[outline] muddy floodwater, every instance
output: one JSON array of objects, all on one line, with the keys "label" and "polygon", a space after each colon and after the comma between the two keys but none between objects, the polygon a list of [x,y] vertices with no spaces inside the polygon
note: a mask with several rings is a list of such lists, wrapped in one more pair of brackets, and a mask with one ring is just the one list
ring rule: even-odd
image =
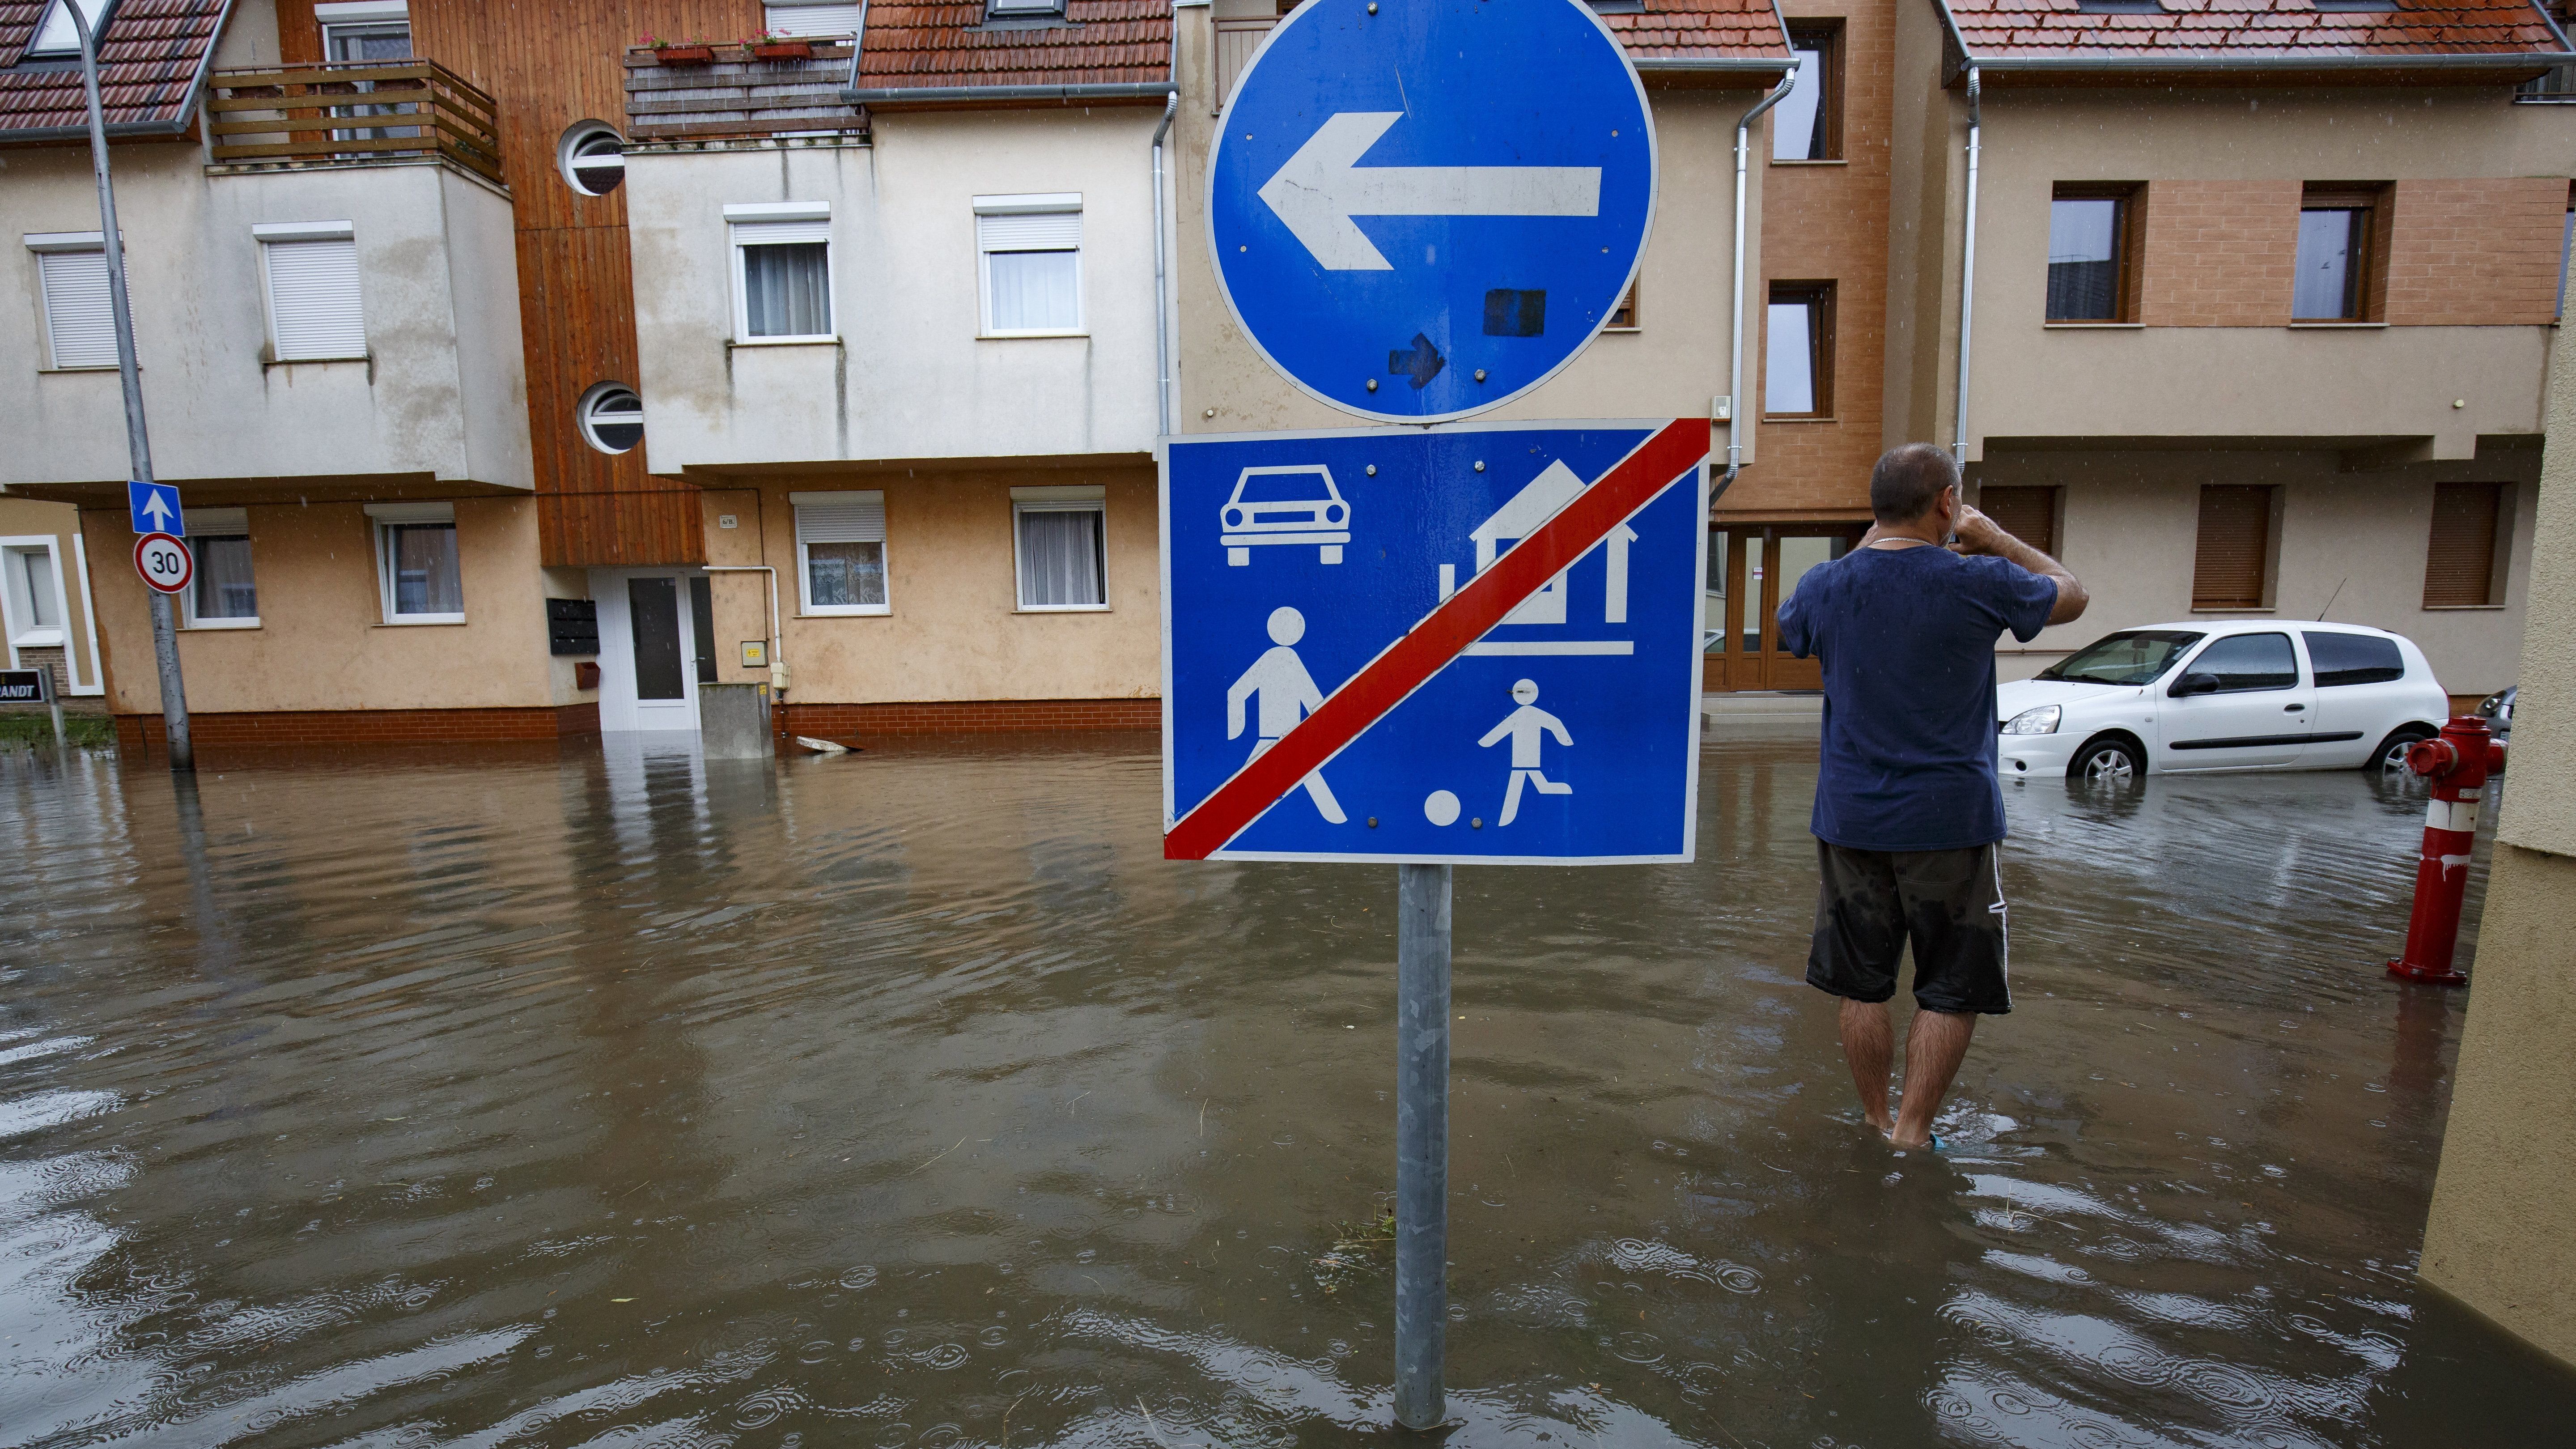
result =
[{"label": "muddy floodwater", "polygon": [[[1391,1438],[1392,867],[1165,864],[1153,739],[902,745],[844,759],[720,763],[613,742],[518,753],[295,755],[211,762],[191,796],[154,763],[0,755],[0,1445],[1314,1445]],[[1828,1005],[1800,980],[1813,894],[1813,739],[1738,737],[1706,746],[1697,865],[1457,872],[1450,1397],[1456,1446],[2565,1445],[2576,1383],[2413,1279],[2467,995],[2392,984],[2424,797],[2354,773],[2154,781],[2134,797],[2009,786],[2014,1012],[1981,1028],[1942,1129],[1954,1151],[1897,1157],[1857,1123]]]}]

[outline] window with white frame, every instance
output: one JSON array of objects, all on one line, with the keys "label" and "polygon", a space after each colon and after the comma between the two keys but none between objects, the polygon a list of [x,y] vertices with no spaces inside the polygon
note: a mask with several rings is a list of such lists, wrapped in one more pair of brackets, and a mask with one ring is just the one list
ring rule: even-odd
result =
[{"label": "window with white frame", "polygon": [[1098,486],[1013,487],[1012,491],[1018,607],[1021,611],[1105,610],[1105,490]]},{"label": "window with white frame", "polygon": [[368,355],[353,223],[342,220],[257,224],[251,229],[262,253],[263,289],[267,307],[272,359],[278,362],[361,359]]},{"label": "window with white frame", "polygon": [[736,302],[735,338],[747,342],[834,341],[829,249],[830,221],[827,203],[789,202],[729,205],[723,209],[731,232]]},{"label": "window with white frame", "polygon": [[33,38],[27,45],[22,58],[28,60],[78,59],[79,53],[78,35],[70,11],[73,4],[78,3],[81,21],[91,30],[93,47],[102,39],[105,25],[112,17],[113,0],[49,0]]},{"label": "window with white frame", "polygon": [[857,35],[861,11],[857,0],[764,0],[764,24],[767,33],[800,38],[849,37]]},{"label": "window with white frame", "polygon": [[117,367],[118,361],[102,233],[25,233],[24,243],[35,256],[43,306],[49,369],[66,370]]},{"label": "window with white frame", "polygon": [[256,628],[260,621],[245,508],[191,509],[185,511],[186,540],[194,558],[193,577],[185,598],[188,628]]},{"label": "window with white frame", "polygon": [[364,506],[375,533],[383,621],[390,624],[463,623],[464,617],[457,532],[452,503],[383,503]]},{"label": "window with white frame", "polygon": [[974,197],[984,336],[999,337],[1079,335],[1082,331],[1081,249],[1082,197],[1073,194]]},{"label": "window with white frame", "polygon": [[876,489],[790,493],[794,511],[802,612],[811,615],[876,615],[890,612],[887,582],[884,494]]},{"label": "window with white frame", "polygon": [[15,648],[55,647],[65,645],[65,602],[54,541],[44,537],[14,539],[0,546],[0,615],[5,615],[8,643]]}]

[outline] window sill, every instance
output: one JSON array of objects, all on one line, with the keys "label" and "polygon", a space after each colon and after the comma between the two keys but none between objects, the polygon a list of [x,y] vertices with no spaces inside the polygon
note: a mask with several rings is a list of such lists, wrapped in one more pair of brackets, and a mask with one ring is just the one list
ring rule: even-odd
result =
[{"label": "window sill", "polygon": [[2294,321],[2288,324],[2289,330],[2386,330],[2390,324],[2383,322],[2353,321]]},{"label": "window sill", "polygon": [[2194,614],[2249,614],[2268,615],[2276,612],[2275,606],[2247,607],[2221,606],[2195,606],[2188,611]]},{"label": "window sill", "polygon": [[39,626],[25,631],[9,640],[13,648],[44,648],[67,647],[65,632],[60,626]]},{"label": "window sill", "polygon": [[2423,612],[2498,612],[2506,610],[2511,606],[2504,604],[2467,605],[2427,605],[2422,606]]},{"label": "window sill", "polygon": [[1035,606],[1022,604],[1016,607],[1014,613],[1025,614],[1110,613],[1111,606],[1104,604],[1066,605],[1051,606],[1039,605]]},{"label": "window sill", "polygon": [[978,334],[978,340],[1014,340],[1060,338],[1087,338],[1090,334],[1083,329],[1056,331],[986,331]]},{"label": "window sill", "polygon": [[1775,159],[1768,163],[1775,167],[1841,167],[1850,165],[1848,158],[1827,158],[1796,160]]},{"label": "window sill", "polygon": [[262,620],[257,615],[245,618],[193,620],[182,626],[185,632],[219,632],[235,630],[255,630],[262,627]]},{"label": "window sill", "polygon": [[373,360],[371,353],[339,357],[295,358],[291,359],[263,358],[261,364],[264,369],[309,365],[372,364]]},{"label": "window sill", "polygon": [[802,619],[889,617],[892,609],[888,606],[851,606],[845,607],[823,606],[809,606],[799,611],[794,617]]},{"label": "window sill", "polygon": [[840,347],[843,341],[836,335],[818,335],[814,336],[741,338],[729,339],[725,345],[729,348],[791,347],[798,346],[821,347]]},{"label": "window sill", "polygon": [[2090,331],[2097,330],[2144,330],[2146,324],[2138,322],[2050,320],[2043,323],[2046,330]]},{"label": "window sill", "polygon": [[40,374],[57,374],[68,375],[101,373],[116,374],[120,369],[118,363],[67,367],[46,367],[37,369]]},{"label": "window sill", "polygon": [[460,627],[468,622],[462,614],[449,615],[427,615],[385,620],[371,627],[380,628]]}]

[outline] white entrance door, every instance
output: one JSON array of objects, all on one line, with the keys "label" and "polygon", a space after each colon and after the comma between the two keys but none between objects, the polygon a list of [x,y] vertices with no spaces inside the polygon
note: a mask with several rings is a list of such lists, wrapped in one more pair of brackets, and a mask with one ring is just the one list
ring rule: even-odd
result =
[{"label": "white entrance door", "polygon": [[603,730],[698,731],[697,687],[713,668],[706,576],[683,570],[594,570],[591,582],[600,624],[601,724]]}]

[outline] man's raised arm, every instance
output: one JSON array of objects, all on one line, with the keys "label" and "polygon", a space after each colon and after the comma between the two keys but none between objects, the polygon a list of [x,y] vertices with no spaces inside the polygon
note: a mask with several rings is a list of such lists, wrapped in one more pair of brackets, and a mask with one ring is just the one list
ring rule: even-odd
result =
[{"label": "man's raised arm", "polygon": [[1988,554],[2000,556],[2028,571],[2050,577],[2058,587],[2056,601],[2047,622],[2052,625],[2071,622],[2080,617],[2089,603],[2089,592],[2061,563],[2015,538],[1974,507],[1961,504],[1956,525],[1956,551],[1965,554]]}]

